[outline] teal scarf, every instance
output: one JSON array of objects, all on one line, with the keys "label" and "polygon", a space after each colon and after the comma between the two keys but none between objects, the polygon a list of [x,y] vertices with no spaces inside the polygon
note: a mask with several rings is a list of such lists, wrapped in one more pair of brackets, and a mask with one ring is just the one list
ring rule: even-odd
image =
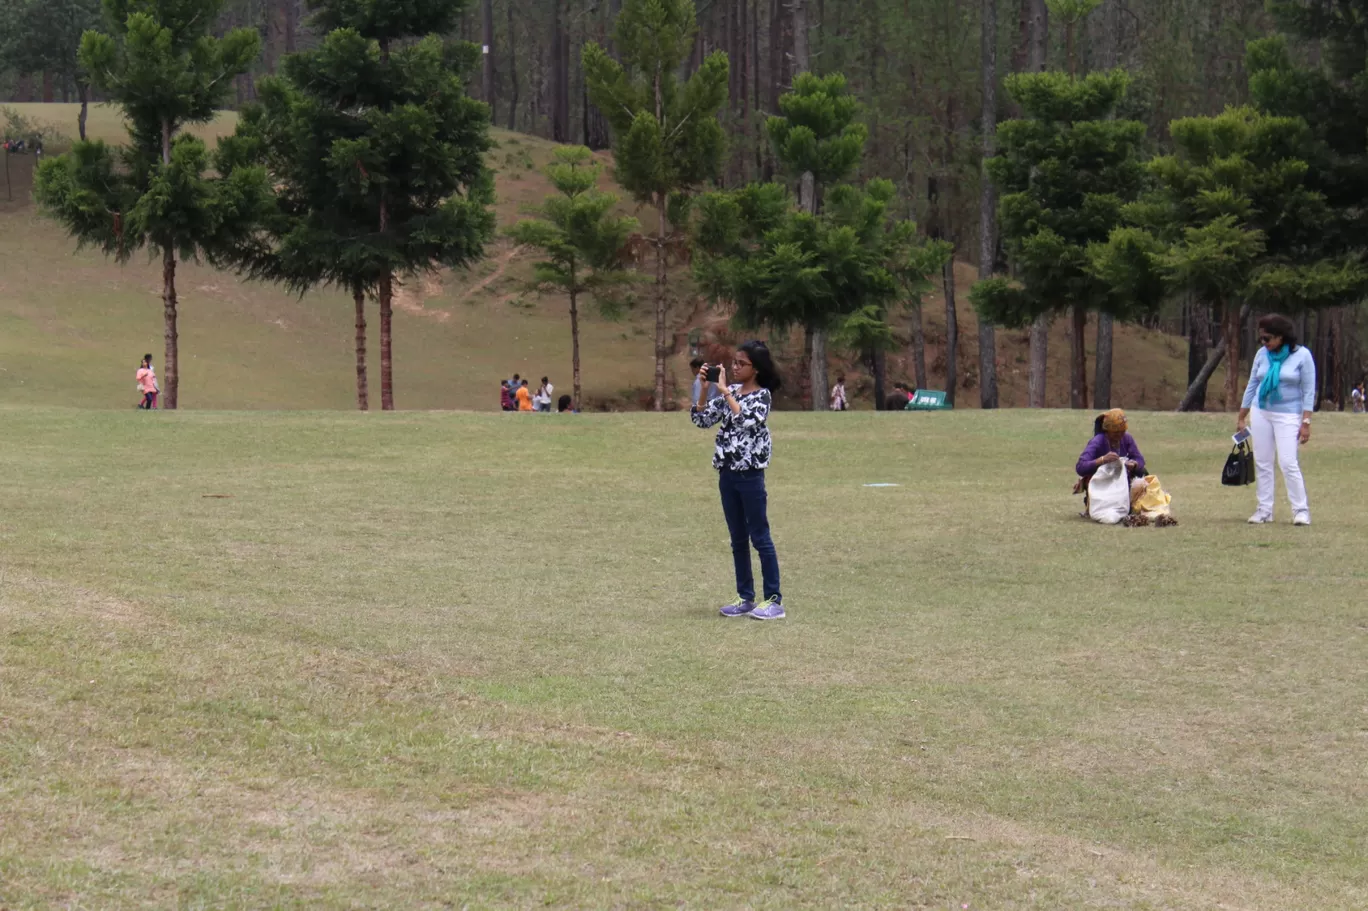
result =
[{"label": "teal scarf", "polygon": [[1259,388],[1258,395],[1258,403],[1261,408],[1265,407],[1270,399],[1276,402],[1281,401],[1281,396],[1278,390],[1280,383],[1282,366],[1290,355],[1289,345],[1284,344],[1277,352],[1268,354],[1269,368]]}]

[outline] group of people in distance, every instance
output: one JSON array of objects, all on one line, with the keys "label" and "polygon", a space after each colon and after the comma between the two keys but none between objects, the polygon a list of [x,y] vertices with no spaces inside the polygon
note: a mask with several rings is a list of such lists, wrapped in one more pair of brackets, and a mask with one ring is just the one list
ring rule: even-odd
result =
[{"label": "group of people in distance", "polygon": [[[1311,525],[1311,514],[1303,475],[1299,463],[1299,447],[1310,442],[1317,383],[1315,364],[1309,349],[1299,344],[1294,323],[1283,315],[1271,314],[1258,320],[1258,347],[1235,426],[1237,435],[1249,430],[1254,452],[1257,507],[1248,523],[1263,524],[1274,522],[1275,492],[1275,460],[1282,473],[1295,526]],[[1103,465],[1123,460],[1131,483],[1132,505],[1148,490],[1145,459],[1129,431],[1125,412],[1117,408],[1098,416],[1093,437],[1075,465],[1081,490]]]},{"label": "group of people in distance", "polygon": [[565,413],[572,410],[572,396],[563,394],[557,402],[554,398],[554,386],[547,377],[543,377],[535,394],[531,392],[528,380],[515,373],[511,380],[501,380],[501,410],[507,412],[533,412],[550,413],[555,400],[558,412]]},{"label": "group of people in distance", "polygon": [[[914,396],[913,388],[902,382],[896,382],[894,386],[894,391],[887,396],[885,402],[885,410],[896,411],[904,410]],[[834,411],[847,411],[850,407],[846,386],[846,378],[844,374],[839,374],[830,392],[829,399],[829,410]]]}]

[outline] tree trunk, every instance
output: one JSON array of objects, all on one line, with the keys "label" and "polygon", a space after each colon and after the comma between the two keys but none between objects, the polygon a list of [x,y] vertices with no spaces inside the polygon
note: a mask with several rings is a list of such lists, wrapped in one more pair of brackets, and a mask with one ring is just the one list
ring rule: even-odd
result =
[{"label": "tree trunk", "polygon": [[494,45],[495,37],[493,4],[492,0],[482,0],[483,45],[482,49],[483,61],[483,68],[482,72],[484,101],[489,105],[492,120],[496,103],[496,88],[494,62]]},{"label": "tree trunk", "polygon": [[793,33],[793,73],[798,74],[808,72],[810,68],[809,35],[809,28],[807,0],[790,0],[791,18]]},{"label": "tree trunk", "polygon": [[[1218,342],[1209,355],[1205,364],[1189,387],[1178,407],[1179,412],[1191,411],[1199,400],[1204,400],[1208,383],[1224,356],[1227,348],[1227,340],[1223,337]],[[1243,323],[1251,310],[1246,304],[1239,312],[1238,322]],[[1227,372],[1237,374],[1239,367],[1231,367]]]},{"label": "tree trunk", "polygon": [[1088,405],[1088,397],[1086,371],[1087,365],[1085,338],[1087,319],[1087,311],[1082,305],[1075,305],[1072,310],[1071,353],[1071,386],[1070,391],[1071,407],[1075,409],[1086,409]]},{"label": "tree trunk", "polygon": [[1098,321],[1094,389],[1094,405],[1099,409],[1105,410],[1111,408],[1111,385],[1112,381],[1114,320],[1112,316],[1106,313],[1100,313]]},{"label": "tree trunk", "polygon": [[517,130],[517,41],[513,41],[517,34],[513,25],[513,3],[508,4],[509,16],[509,131]]},{"label": "tree trunk", "polygon": [[[1210,330],[1210,321],[1205,304],[1193,302],[1188,306],[1189,370],[1189,389],[1193,389],[1208,357],[1211,345]],[[1194,410],[1205,410],[1206,383],[1203,383],[1197,390],[1190,406]]]},{"label": "tree trunk", "polygon": [[[997,233],[994,189],[987,173],[985,162],[994,155],[997,118],[997,0],[983,0],[981,28],[982,130],[982,151],[983,165],[981,173],[979,276],[981,280],[991,277],[995,268]],[[996,370],[995,327],[988,321],[980,318],[978,328],[981,408],[994,409],[998,407],[998,386]]]},{"label": "tree trunk", "polygon": [[1228,301],[1222,308],[1225,341],[1228,360],[1225,387],[1225,407],[1227,411],[1237,410],[1242,399],[1239,380],[1240,356],[1239,335],[1244,311]]},{"label": "tree trunk", "polygon": [[87,137],[87,131],[89,100],[89,85],[83,80],[78,82],[78,88],[80,103],[80,109],[78,117],[78,133],[81,141],[86,141]]},{"label": "tree trunk", "polygon": [[1028,395],[1028,406],[1032,408],[1046,408],[1047,392],[1048,356],[1049,334],[1052,320],[1048,314],[1041,314],[1033,323],[1030,330]]},{"label": "tree trunk", "polygon": [[815,327],[810,330],[811,351],[809,364],[812,393],[812,411],[825,411],[827,404],[826,397],[829,390],[828,381],[826,333],[824,328]]},{"label": "tree trunk", "polygon": [[353,290],[355,309],[355,336],[357,391],[357,403],[359,411],[369,411],[366,348],[365,289],[357,285]]},{"label": "tree trunk", "polygon": [[943,283],[946,308],[946,400],[949,405],[954,406],[958,382],[957,367],[958,330],[954,264],[953,253],[943,268]]},{"label": "tree trunk", "polygon": [[874,393],[876,405],[876,410],[887,410],[886,373],[887,356],[884,351],[875,351],[870,354],[869,359],[874,385]]},{"label": "tree trunk", "polygon": [[917,301],[912,307],[912,357],[914,368],[914,376],[917,389],[928,389],[925,350],[925,339],[923,315],[921,302]]},{"label": "tree trunk", "polygon": [[285,8],[284,29],[284,49],[286,54],[294,54],[297,50],[298,12],[298,0],[283,0]]},{"label": "tree trunk", "polygon": [[282,55],[282,47],[284,40],[286,14],[285,9],[286,0],[266,0],[266,26],[263,42],[264,60],[267,73],[275,75],[279,60]]},{"label": "tree trunk", "polygon": [[[577,293],[572,290],[570,294],[570,314],[572,334],[572,375],[573,397],[572,410],[579,411],[582,406],[582,396],[580,350],[579,323],[577,301]],[[572,289],[574,279],[572,275]]]},{"label": "tree trunk", "polygon": [[811,330],[805,327],[804,332],[804,348],[799,370],[799,395],[801,407],[807,410],[819,410],[814,404],[814,400],[826,392],[817,393],[812,387],[812,368],[813,342]]},{"label": "tree trunk", "polygon": [[176,269],[176,258],[173,246],[166,244],[163,249],[163,292],[164,314],[164,348],[165,389],[163,390],[161,407],[167,410],[175,410],[178,406],[178,303],[175,283]]},{"label": "tree trunk", "polygon": [[1049,52],[1049,10],[1046,0],[1027,0],[1030,4],[1029,45],[1027,56],[1027,65],[1030,72],[1042,72],[1047,68]]},{"label": "tree trunk", "polygon": [[553,7],[550,87],[551,91],[552,137],[555,142],[569,142],[570,135],[568,40],[564,11],[565,0],[553,0]]},{"label": "tree trunk", "polygon": [[667,335],[668,327],[667,320],[668,312],[666,246],[668,225],[665,196],[660,194],[657,201],[658,226],[656,244],[656,317],[654,391],[654,410],[662,413],[665,409],[666,379],[666,360],[669,354]]},{"label": "tree trunk", "polygon": [[380,326],[381,368],[381,394],[383,411],[395,411],[392,371],[392,314],[393,274],[387,271],[380,276],[378,287]]}]

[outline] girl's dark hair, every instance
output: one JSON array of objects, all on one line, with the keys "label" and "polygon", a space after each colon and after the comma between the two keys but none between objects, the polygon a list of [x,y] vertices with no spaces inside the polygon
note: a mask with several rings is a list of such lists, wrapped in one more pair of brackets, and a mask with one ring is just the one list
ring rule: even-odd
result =
[{"label": "girl's dark hair", "polygon": [[1100,435],[1104,434],[1103,423],[1105,416],[1104,414],[1100,414],[1095,418],[1094,431],[1094,436]]},{"label": "girl's dark hair", "polygon": [[1289,352],[1295,352],[1298,347],[1298,341],[1295,324],[1288,318],[1279,314],[1274,313],[1263,316],[1258,322],[1258,329],[1272,336],[1280,336],[1288,347]]},{"label": "girl's dark hair", "polygon": [[762,387],[772,392],[778,391],[782,385],[782,381],[774,362],[771,352],[763,341],[751,340],[740,345],[737,350],[747,354],[756,372],[756,382]]},{"label": "girl's dark hair", "polygon": [[572,403],[572,399],[570,395],[566,394],[559,397],[558,404],[558,411],[563,412],[568,411],[570,408]]}]

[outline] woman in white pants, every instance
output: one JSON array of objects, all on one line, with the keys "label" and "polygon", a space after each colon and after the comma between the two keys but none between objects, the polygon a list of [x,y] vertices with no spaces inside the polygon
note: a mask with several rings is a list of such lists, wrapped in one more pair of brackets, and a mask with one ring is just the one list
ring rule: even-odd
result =
[{"label": "woman in white pants", "polygon": [[1250,524],[1271,523],[1274,519],[1275,490],[1274,453],[1282,472],[1293,514],[1293,525],[1310,526],[1311,520],[1306,490],[1298,459],[1298,446],[1309,442],[1316,387],[1316,368],[1309,349],[1298,345],[1293,323],[1282,315],[1270,314],[1258,322],[1260,348],[1255,357],[1237,423],[1237,432],[1249,427],[1252,432],[1256,469],[1257,511],[1249,520]]}]

